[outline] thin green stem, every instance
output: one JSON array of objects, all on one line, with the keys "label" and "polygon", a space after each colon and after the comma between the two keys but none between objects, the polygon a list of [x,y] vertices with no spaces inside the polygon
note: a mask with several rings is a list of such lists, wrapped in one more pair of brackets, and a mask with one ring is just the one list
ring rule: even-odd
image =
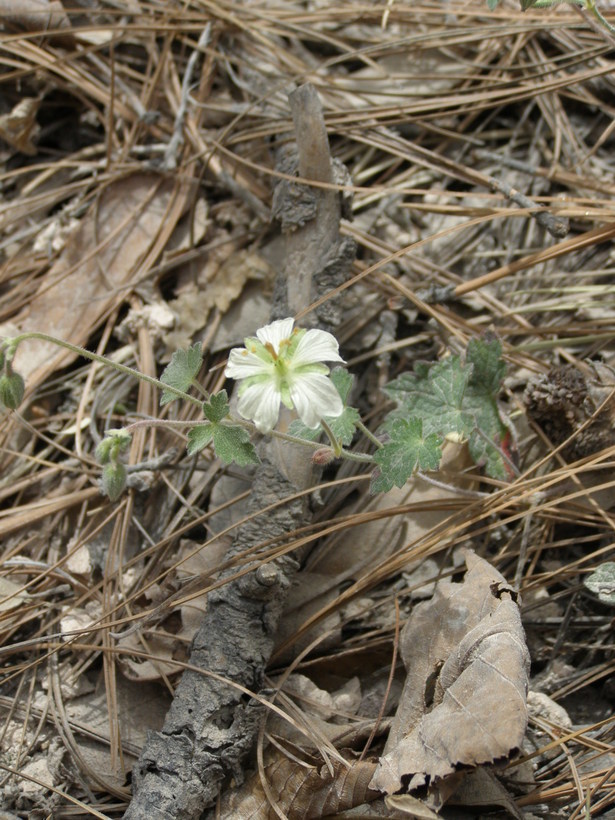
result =
[{"label": "thin green stem", "polygon": [[596,5],[595,0],[587,0],[586,8],[610,33],[615,34],[615,27],[611,24],[608,21],[602,14]]},{"label": "thin green stem", "polygon": [[359,420],[356,424],[357,429],[358,429],[379,449],[384,446],[380,440]]},{"label": "thin green stem", "polygon": [[[199,421],[187,421],[156,419],[149,419],[145,418],[131,423],[123,428],[129,434],[138,429],[149,427],[161,427],[169,429],[191,429],[198,426],[210,424],[207,420]],[[295,444],[301,445],[316,450],[322,447],[320,443],[297,437],[280,431],[272,430],[271,435],[276,438]],[[344,459],[361,463],[373,463],[373,456],[368,454],[351,452],[340,447],[340,451],[336,456]],[[257,431],[255,426],[252,422],[239,418],[229,417],[218,423],[227,426],[240,426],[252,432]]]},{"label": "thin green stem", "polygon": [[[130,367],[121,364],[81,347],[41,332],[26,332],[4,341],[3,347],[13,355],[20,343],[30,340],[39,340],[54,344],[82,357],[96,362],[167,392],[202,408],[201,400]],[[321,420],[322,426],[330,440],[335,456],[362,463],[373,463],[373,457],[367,454],[353,453],[344,449],[326,422]],[[147,426],[164,426],[169,428],[194,427],[200,423],[153,419],[142,419],[132,423],[125,428],[127,432]],[[322,445],[304,439],[274,430],[271,435],[283,440],[317,449]],[[240,425],[253,431],[256,429],[253,423],[240,419],[230,418],[220,423],[227,425]],[[360,423],[360,428],[369,439],[379,447],[383,445]],[[195,383],[195,386],[202,390],[201,386]]]},{"label": "thin green stem", "polygon": [[204,399],[208,399],[208,393],[203,387],[196,379],[192,379],[191,382],[192,385],[195,389]]},{"label": "thin green stem", "polygon": [[[145,418],[131,423],[123,428],[129,433],[144,427],[159,427],[171,429],[193,428],[212,423],[205,419],[194,421],[187,421],[156,419],[151,419]],[[320,443],[307,440],[278,431],[272,430],[271,435],[277,438],[291,443],[298,444],[309,447],[315,450],[322,446]],[[242,419],[229,416],[218,423],[227,426],[240,426],[248,430],[252,433],[256,432],[256,427],[252,422]]]},{"label": "thin green stem", "polygon": [[342,449],[340,453],[340,457],[346,460],[362,463],[374,464],[374,459],[372,455],[363,453],[354,453],[354,452]]},{"label": "thin green stem", "polygon": [[331,444],[335,457],[340,457],[342,452],[342,445],[337,439],[330,427],[327,423],[323,418],[320,423],[328,438]]},{"label": "thin green stem", "polygon": [[120,364],[100,355],[87,350],[81,347],[49,335],[38,332],[27,332],[6,340],[6,347],[16,349],[17,345],[24,341],[36,339],[55,344],[89,360],[95,361],[160,389],[199,406],[203,405],[202,401],[182,391],[164,383],[157,379],[144,374],[133,368]]}]

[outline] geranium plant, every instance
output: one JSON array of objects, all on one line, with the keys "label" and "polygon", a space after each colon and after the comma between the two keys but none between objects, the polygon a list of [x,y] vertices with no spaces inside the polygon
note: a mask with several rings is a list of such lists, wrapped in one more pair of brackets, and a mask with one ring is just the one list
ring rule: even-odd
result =
[{"label": "geranium plant", "polygon": [[[175,352],[159,380],[42,333],[28,333],[0,342],[0,399],[8,410],[15,410],[24,396],[24,382],[11,365],[18,345],[31,338],[53,341],[72,351],[153,384],[161,389],[161,404],[183,399],[200,406],[204,417],[198,422],[155,421],[168,427],[188,429],[188,455],[195,455],[210,446],[225,465],[234,462],[242,467],[260,460],[251,437],[256,433],[274,436],[312,448],[312,459],[321,465],[341,457],[371,464],[372,468],[371,492],[384,492],[403,485],[417,470],[431,471],[439,469],[445,439],[468,443],[471,456],[490,476],[503,481],[514,476],[516,469],[511,457],[512,429],[500,411],[497,398],[505,371],[500,342],[492,335],[470,340],[465,357],[453,354],[433,364],[417,364],[414,372],[402,374],[384,389],[395,404],[376,435],[363,424],[358,410],[349,403],[355,378],[339,365],[331,371],[326,363],[343,363],[336,337],[322,330],[296,328],[292,317],[272,322],[244,340],[244,347],[231,349],[225,372],[226,378],[238,381],[237,417],[233,416],[225,389],[207,396],[197,378],[203,362],[200,343]],[[136,428],[153,423],[145,418],[120,429],[109,429],[95,452],[102,469],[101,489],[112,501],[121,496],[128,476],[122,460]],[[275,429],[282,405],[297,413],[286,434]],[[371,454],[349,450],[356,433],[366,436],[375,451]],[[196,387],[199,398],[189,393]]]}]

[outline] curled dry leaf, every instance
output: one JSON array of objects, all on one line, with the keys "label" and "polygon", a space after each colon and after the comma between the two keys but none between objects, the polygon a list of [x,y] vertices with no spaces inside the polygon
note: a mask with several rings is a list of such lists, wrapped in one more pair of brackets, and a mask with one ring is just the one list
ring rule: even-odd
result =
[{"label": "curled dry leaf", "polygon": [[15,583],[7,578],[0,576],[0,614],[20,609],[31,599],[24,585]]},{"label": "curled dry leaf", "polygon": [[[376,799],[380,795],[368,787],[375,767],[374,761],[348,761],[347,765],[337,760],[331,761],[331,768],[310,758],[311,764],[297,765],[297,761],[287,757],[278,750],[268,752],[264,771],[270,797],[275,800],[276,807],[282,810],[289,820],[310,820],[339,814]],[[237,790],[226,795],[222,801],[219,817],[223,820],[276,820],[280,816],[271,805],[263,787],[259,774],[255,773]]]},{"label": "curled dry leaf", "polygon": [[[264,281],[273,277],[265,260],[258,253],[235,249],[233,253],[226,251],[226,257],[221,261],[222,252],[211,261],[205,274],[200,276],[196,284],[183,288],[175,299],[169,303],[169,307],[178,317],[178,326],[165,335],[164,339],[169,350],[188,346],[196,333],[201,332],[206,325],[211,310],[216,309],[225,316],[230,306],[243,292],[248,281],[257,281],[260,288]],[[246,336],[253,334],[255,326],[253,313]],[[242,341],[241,336],[236,341]]]},{"label": "curled dry leaf", "polygon": [[[65,704],[66,715],[72,727],[87,727],[88,735],[79,735],[79,754],[88,769],[95,773],[98,782],[105,782],[113,789],[125,789],[126,771],[132,767],[145,740],[147,731],[160,728],[169,705],[169,695],[162,687],[139,680],[129,681],[118,675],[114,685],[114,701],[117,705],[117,711],[110,711],[104,686],[99,686],[93,691],[69,700]],[[111,749],[113,724],[117,726],[122,742],[121,765],[114,765]],[[90,786],[96,786],[96,780],[86,776]]]},{"label": "curled dry leaf", "polygon": [[466,556],[468,571],[462,583],[441,581],[432,600],[417,605],[402,633],[401,652],[408,674],[403,694],[383,756],[370,786],[390,794],[398,791],[407,783],[409,790],[450,776],[461,766],[476,766],[505,758],[522,743],[527,723],[526,701],[529,667],[529,658],[515,596],[503,577],[485,561],[469,551]]},{"label": "curled dry leaf", "polygon": [[32,156],[38,152],[33,140],[38,135],[39,128],[36,117],[41,101],[40,97],[28,97],[19,101],[9,113],[0,116],[0,138],[17,150],[24,154]]}]

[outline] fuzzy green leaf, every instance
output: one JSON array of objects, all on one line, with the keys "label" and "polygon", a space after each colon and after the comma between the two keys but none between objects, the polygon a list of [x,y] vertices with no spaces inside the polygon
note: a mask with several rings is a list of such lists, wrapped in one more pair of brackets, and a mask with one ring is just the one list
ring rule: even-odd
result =
[{"label": "fuzzy green leaf", "polygon": [[441,446],[444,440],[434,432],[424,436],[422,419],[415,417],[408,419],[397,419],[390,427],[390,440],[373,455],[378,468],[372,476],[370,489],[372,493],[389,491],[394,485],[401,488],[417,469],[428,471],[438,469],[442,455]]},{"label": "fuzzy green leaf", "polygon": [[416,367],[414,374],[404,374],[385,388],[386,392],[399,405],[385,420],[384,429],[389,431],[395,420],[416,416],[423,420],[423,431],[426,436],[432,432],[444,437],[451,433],[468,440],[470,452],[475,462],[484,468],[488,475],[503,480],[510,479],[513,471],[504,453],[511,438],[510,431],[501,416],[496,400],[505,372],[505,365],[501,357],[501,343],[496,339],[474,339],[469,342],[465,363],[457,356],[451,356],[429,367],[423,363]]},{"label": "fuzzy green leaf", "polygon": [[[161,380],[164,384],[187,393],[202,366],[202,354],[201,343],[197,342],[186,350],[178,350],[173,353],[171,360],[161,375]],[[169,391],[163,391],[160,402],[162,406],[178,398],[175,394]]]},{"label": "fuzzy green leaf", "polygon": [[227,426],[216,423],[213,427],[213,441],[216,454],[224,464],[236,463],[240,467],[259,463],[259,459],[248,433],[244,428],[237,426]]},{"label": "fuzzy green leaf", "polygon": [[473,391],[479,394],[487,395],[491,398],[499,392],[506,372],[506,365],[502,358],[502,343],[497,339],[472,338],[468,344],[466,355],[466,365],[472,365],[472,373],[469,381]]},{"label": "fuzzy green leaf", "polygon": [[127,474],[125,466],[120,461],[111,461],[103,466],[101,482],[103,492],[112,502],[117,500],[121,495],[126,485]]},{"label": "fuzzy green leaf", "polygon": [[17,409],[23,399],[25,388],[25,384],[21,375],[13,370],[8,365],[7,372],[0,374],[0,404],[11,410]]},{"label": "fuzzy green leaf", "polygon": [[345,406],[347,403],[348,397],[353,385],[355,377],[349,371],[342,367],[337,366],[330,372],[330,377]]},{"label": "fuzzy green leaf", "polygon": [[604,562],[590,575],[584,579],[584,585],[592,592],[598,595],[599,600],[610,605],[615,605],[615,562]]},{"label": "fuzzy green leaf", "polygon": [[345,447],[349,446],[352,442],[357,424],[360,420],[360,415],[357,409],[353,407],[345,407],[341,415],[335,418],[325,419],[329,425],[336,439]]},{"label": "fuzzy green leaf", "polygon": [[434,433],[444,436],[450,433],[455,433],[467,439],[475,426],[473,416],[464,408],[464,399],[472,371],[471,367],[463,367],[459,356],[450,356],[427,370],[422,369],[418,375],[404,374],[385,388],[388,395],[398,403],[399,408],[391,413],[385,423],[385,430],[390,431],[390,425],[400,418],[405,419],[412,415],[423,420],[425,434]]},{"label": "fuzzy green leaf", "polygon": [[132,436],[123,428],[110,428],[105,431],[105,436],[99,443],[95,451],[95,456],[98,462],[102,465],[109,463],[111,461],[117,461],[119,455],[127,450],[132,441]]},{"label": "fuzzy green leaf", "polygon": [[309,428],[300,419],[295,419],[289,424],[288,433],[293,436],[309,441],[315,441],[320,438],[323,433],[322,427],[320,425],[316,428]]},{"label": "fuzzy green leaf", "polygon": [[210,424],[201,424],[189,430],[188,435],[187,451],[190,456],[194,455],[202,450],[212,441],[214,425]]},{"label": "fuzzy green leaf", "polygon": [[211,422],[195,426],[188,433],[188,440],[187,451],[189,455],[194,455],[202,450],[211,443],[218,458],[227,465],[233,462],[242,467],[251,464],[259,463],[259,459],[251,442],[248,432],[243,428],[239,426],[224,425],[217,422]]},{"label": "fuzzy green leaf", "polygon": [[211,395],[208,401],[203,403],[203,410],[204,414],[208,420],[214,423],[218,422],[225,418],[229,412],[229,404],[226,390],[223,390],[218,393]]},{"label": "fuzzy green leaf", "polygon": [[472,364],[472,372],[463,407],[474,416],[475,422],[469,441],[470,453],[475,463],[483,466],[488,475],[503,480],[512,478],[511,466],[503,454],[504,444],[510,437],[510,432],[502,419],[496,400],[506,371],[506,363],[501,359],[502,349],[499,339],[477,339],[469,341],[465,363]]},{"label": "fuzzy green leaf", "polygon": [[474,463],[483,468],[488,476],[504,481],[513,478],[515,474],[513,469],[508,464],[503,454],[503,450],[499,444],[492,440],[486,440],[477,431],[471,434],[469,441],[469,451]]}]

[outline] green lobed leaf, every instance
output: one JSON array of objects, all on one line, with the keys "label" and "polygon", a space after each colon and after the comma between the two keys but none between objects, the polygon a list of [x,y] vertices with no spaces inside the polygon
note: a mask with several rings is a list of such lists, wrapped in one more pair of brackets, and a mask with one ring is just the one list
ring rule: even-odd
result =
[{"label": "green lobed leaf", "polygon": [[503,449],[496,443],[490,440],[486,440],[479,432],[475,431],[471,434],[469,441],[469,451],[474,463],[484,468],[486,474],[494,478],[504,481],[509,480],[514,477],[514,472],[508,464],[503,454]]},{"label": "green lobed leaf", "polygon": [[241,467],[251,464],[258,464],[260,460],[246,430],[242,427],[217,424],[213,426],[213,441],[216,454],[225,465],[234,462]]},{"label": "green lobed leaf", "polygon": [[212,440],[213,436],[213,424],[201,424],[190,429],[187,438],[188,438],[187,449],[188,455],[192,456],[204,449]]},{"label": "green lobed leaf", "polygon": [[418,375],[404,374],[385,388],[386,393],[397,402],[400,408],[390,413],[383,428],[388,431],[395,420],[415,416],[423,419],[425,435],[434,432],[442,436],[455,432],[463,438],[468,438],[474,427],[473,415],[465,410],[464,398],[471,375],[471,367],[463,367],[459,356],[454,355],[447,358],[433,365],[428,369],[420,369]]},{"label": "green lobed leaf", "polygon": [[[357,409],[353,407],[345,407],[341,415],[337,417],[325,417],[325,420],[336,438],[343,446],[349,446],[352,442],[357,423],[360,421],[360,415]],[[323,430],[320,425],[314,429],[307,427],[302,421],[297,419],[292,421],[288,429],[289,434],[309,441],[315,441],[323,436]]]},{"label": "green lobed leaf", "polygon": [[422,418],[412,417],[408,419],[398,419],[392,423],[390,430],[390,440],[374,453],[374,459],[379,469],[373,472],[370,489],[372,493],[390,491],[394,485],[401,488],[416,470],[431,471],[439,468],[442,453],[441,448],[443,439],[434,432],[424,435]]},{"label": "green lobed leaf", "polygon": [[496,400],[506,368],[501,356],[501,343],[495,338],[480,338],[469,341],[465,363],[457,356],[451,356],[429,367],[423,363],[417,366],[413,374],[404,374],[386,387],[385,391],[399,405],[385,420],[384,429],[388,431],[397,419],[415,416],[422,418],[424,435],[432,432],[442,436],[453,433],[467,440],[472,457],[490,476],[503,480],[510,479],[514,472],[504,453],[511,439],[510,430],[502,418]]},{"label": "green lobed leaf", "polygon": [[500,340],[479,338],[470,340],[468,345],[466,361],[472,364],[472,374],[464,402],[464,407],[474,416],[475,424],[469,442],[470,453],[475,463],[483,466],[488,475],[503,480],[510,479],[512,475],[511,467],[503,454],[504,442],[510,438],[510,431],[502,419],[496,400],[506,371],[506,366],[501,357],[502,349]]},{"label": "green lobed leaf", "polygon": [[[181,349],[173,353],[171,360],[161,375],[161,381],[169,386],[187,393],[202,366],[202,352],[201,343],[197,342],[186,350]],[[160,401],[161,406],[179,398],[174,394],[168,391],[163,391]]]},{"label": "green lobed leaf", "polygon": [[211,395],[208,401],[204,402],[203,407],[203,412],[207,419],[213,423],[219,422],[227,416],[230,410],[226,389]]},{"label": "green lobed leaf", "polygon": [[187,451],[189,455],[194,455],[202,450],[212,442],[218,458],[227,465],[233,462],[242,467],[260,462],[255,449],[250,440],[249,433],[243,428],[239,426],[224,425],[217,422],[196,425],[188,433]]},{"label": "green lobed leaf", "polygon": [[344,368],[338,365],[337,367],[333,368],[330,374],[330,378],[341,398],[343,403],[346,404],[355,379],[354,375]]},{"label": "green lobed leaf", "polygon": [[345,447],[349,446],[352,442],[357,424],[360,420],[360,415],[357,409],[353,407],[345,407],[341,415],[334,418],[325,418],[337,440]]},{"label": "green lobed leaf", "polygon": [[315,441],[322,435],[323,431],[320,425],[316,428],[309,428],[299,419],[295,419],[289,424],[288,433],[293,436],[309,441]]},{"label": "green lobed leaf", "polygon": [[499,391],[506,372],[506,365],[502,358],[502,345],[498,339],[472,338],[468,344],[466,355],[466,365],[472,364],[472,373],[470,379],[470,384],[473,390],[493,398]]},{"label": "green lobed leaf", "polygon": [[615,605],[615,562],[604,562],[598,566],[595,571],[584,579],[583,583],[590,591],[597,595],[601,602],[611,605]]}]

